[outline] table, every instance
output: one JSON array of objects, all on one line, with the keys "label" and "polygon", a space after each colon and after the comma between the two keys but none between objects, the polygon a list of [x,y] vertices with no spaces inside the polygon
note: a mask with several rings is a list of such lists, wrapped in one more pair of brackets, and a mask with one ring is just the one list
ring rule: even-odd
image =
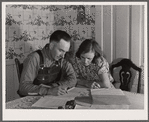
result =
[{"label": "table", "polygon": [[[32,106],[35,102],[41,98],[41,96],[28,96],[21,98],[11,101],[7,102],[6,105],[6,109],[42,109],[44,108],[40,108],[32,107]],[[129,109],[144,109],[144,94],[135,93],[131,92],[123,91],[126,96],[128,99],[131,105],[130,104]]]}]

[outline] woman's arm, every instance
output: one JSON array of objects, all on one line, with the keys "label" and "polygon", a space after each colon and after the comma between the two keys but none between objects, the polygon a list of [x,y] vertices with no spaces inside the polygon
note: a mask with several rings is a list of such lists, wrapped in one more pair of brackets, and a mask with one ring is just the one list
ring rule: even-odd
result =
[{"label": "woman's arm", "polygon": [[108,88],[113,88],[113,86],[111,82],[112,80],[113,82],[113,79],[111,75],[110,73],[109,75],[109,65],[107,61],[104,57],[101,57],[97,59],[97,65],[99,66],[98,75],[100,78],[100,82],[99,83],[101,87]]},{"label": "woman's arm", "polygon": [[112,86],[109,78],[108,73],[102,73],[104,74],[99,74],[100,79],[101,77],[101,82],[99,82],[100,86],[104,88],[112,88]]}]

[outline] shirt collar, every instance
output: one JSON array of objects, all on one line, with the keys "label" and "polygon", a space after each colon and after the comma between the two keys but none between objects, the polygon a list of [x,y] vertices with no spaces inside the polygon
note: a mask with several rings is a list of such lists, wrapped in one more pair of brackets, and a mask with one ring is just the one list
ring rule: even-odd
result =
[{"label": "shirt collar", "polygon": [[55,61],[52,56],[49,48],[49,44],[46,44],[45,49],[44,47],[46,57],[53,62],[54,61]]}]

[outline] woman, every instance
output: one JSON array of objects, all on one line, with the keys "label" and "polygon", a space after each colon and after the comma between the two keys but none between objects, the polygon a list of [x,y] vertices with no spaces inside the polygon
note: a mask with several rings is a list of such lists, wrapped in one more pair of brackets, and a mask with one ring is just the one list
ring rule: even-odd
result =
[{"label": "woman", "polygon": [[84,87],[93,88],[101,88],[99,87],[105,88],[109,88],[113,87],[111,83],[112,80],[113,82],[113,79],[109,73],[109,65],[105,58],[102,55],[101,49],[97,42],[91,39],[86,39],[86,40],[82,42],[77,51],[74,59],[72,60],[71,61],[72,64],[76,73],[76,74],[78,81],[77,85],[86,86]]}]

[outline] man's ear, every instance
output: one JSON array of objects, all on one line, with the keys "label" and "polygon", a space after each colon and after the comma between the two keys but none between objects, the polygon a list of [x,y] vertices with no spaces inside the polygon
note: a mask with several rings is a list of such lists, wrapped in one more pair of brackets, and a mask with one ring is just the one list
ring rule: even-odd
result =
[{"label": "man's ear", "polygon": [[54,43],[52,41],[49,45],[50,50],[52,50],[54,46]]}]

